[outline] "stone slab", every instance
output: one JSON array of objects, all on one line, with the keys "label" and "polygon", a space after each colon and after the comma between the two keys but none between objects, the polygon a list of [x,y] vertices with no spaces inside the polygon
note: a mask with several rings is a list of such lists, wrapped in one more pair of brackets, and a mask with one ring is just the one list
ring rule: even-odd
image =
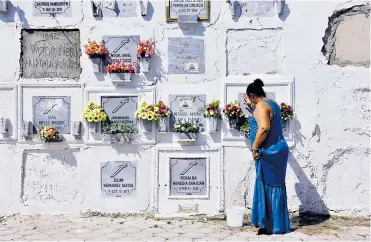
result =
[{"label": "stone slab", "polygon": [[203,132],[205,129],[205,119],[203,115],[203,110],[206,104],[206,97],[205,93],[200,95],[169,95],[169,99],[170,107],[172,114],[170,118],[170,125],[172,130],[174,124],[182,121],[183,120],[196,124],[197,124],[200,130],[198,131]]},{"label": "stone slab", "polygon": [[61,134],[69,134],[71,131],[71,96],[32,96],[33,119],[33,123],[37,130],[44,126],[52,126],[56,128]]},{"label": "stone slab", "polygon": [[94,2],[96,6],[100,6],[100,7],[102,11],[102,16],[105,17],[135,17],[139,16],[139,1],[116,0],[105,0],[97,1],[95,0]]},{"label": "stone slab", "polygon": [[72,16],[72,10],[71,1],[69,0],[36,0],[38,1],[33,1],[33,15],[36,16],[43,16],[58,15],[62,15],[70,17]]},{"label": "stone slab", "polygon": [[207,195],[208,189],[207,175],[206,158],[170,158],[170,196],[203,196]]},{"label": "stone slab", "polygon": [[281,73],[283,68],[283,31],[279,29],[266,29],[264,30],[247,30],[243,31],[239,30],[229,30],[227,33],[227,75],[251,75],[265,73],[274,74]]},{"label": "stone slab", "polygon": [[136,118],[135,113],[138,108],[138,97],[136,96],[102,96],[101,99],[101,103],[102,107],[105,111],[108,117],[111,122],[119,122],[135,124],[137,123],[137,119]]},{"label": "stone slab", "polygon": [[22,51],[21,62],[22,72],[21,74],[23,78],[33,78],[37,79],[42,78],[61,78],[76,79],[80,78],[81,69],[80,62],[81,53],[80,44],[80,30],[22,30]]},{"label": "stone slab", "polygon": [[[244,0],[246,1],[239,1],[240,9],[240,16],[243,17],[270,17],[277,16],[277,7],[274,1],[248,1]],[[237,11],[237,15],[238,17],[238,13]]]},{"label": "stone slab", "polygon": [[205,67],[204,44],[204,40],[190,37],[173,37],[168,39],[168,74],[200,74],[205,73]]},{"label": "stone slab", "polygon": [[136,53],[137,45],[140,40],[140,36],[138,35],[135,35],[131,36],[104,36],[103,39],[105,45],[109,51],[110,59],[113,60],[122,60],[127,63],[137,62],[138,58],[137,57],[137,51]]},{"label": "stone slab", "polygon": [[37,151],[25,151],[23,160],[23,164],[22,189],[21,199],[24,204],[55,205],[79,203],[82,193],[80,188],[76,157],[77,153],[75,150],[56,149],[52,151],[41,150]]},{"label": "stone slab", "polygon": [[129,196],[131,197],[136,195],[136,173],[137,161],[110,161],[106,162],[101,162],[101,195],[104,197],[125,197]]}]

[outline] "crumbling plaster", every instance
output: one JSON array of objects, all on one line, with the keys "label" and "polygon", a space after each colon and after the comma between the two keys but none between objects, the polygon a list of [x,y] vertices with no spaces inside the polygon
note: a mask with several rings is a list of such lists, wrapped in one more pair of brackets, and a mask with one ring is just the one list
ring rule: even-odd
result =
[{"label": "crumbling plaster", "polygon": [[[169,24],[165,22],[163,1],[152,1],[149,16],[133,18],[104,18],[98,21],[92,17],[89,1],[71,1],[74,7],[72,17],[38,18],[32,16],[30,1],[11,1],[8,16],[0,15],[0,83],[37,83],[39,80],[25,80],[20,77],[19,61],[21,52],[20,41],[22,28],[80,28],[82,45],[89,39],[100,39],[104,34],[139,33],[143,38],[152,37],[156,40],[157,55],[152,64],[155,70],[145,77],[141,77],[135,85],[155,85],[158,99],[173,93],[188,93],[201,92],[207,94],[209,101],[213,98],[221,99],[221,79],[229,74],[256,74],[273,73],[295,77],[295,145],[291,151],[287,173],[287,190],[290,212],[304,211],[344,215],[370,215],[369,186],[369,151],[370,138],[369,127],[370,103],[369,70],[361,65],[351,66],[327,65],[328,61],[321,51],[329,19],[336,11],[365,4],[367,1],[323,1],[319,2],[287,1],[282,17],[258,18],[232,20],[227,4],[222,1],[212,1],[210,23],[202,23],[197,30],[181,29],[175,24]],[[0,213],[76,212],[87,209],[108,212],[150,212],[150,189],[152,180],[146,167],[150,167],[151,153],[155,146],[143,150],[133,146],[123,148],[118,151],[110,147],[80,147],[73,154],[77,167],[62,166],[63,158],[52,161],[58,163],[60,174],[53,173],[54,167],[46,169],[48,178],[57,183],[63,182],[63,172],[67,172],[69,177],[76,177],[77,183],[68,188],[78,192],[73,196],[63,196],[57,203],[49,204],[47,199],[35,200],[33,204],[25,203],[24,198],[34,191],[27,185],[30,180],[22,179],[24,165],[33,163],[40,170],[52,166],[44,164],[48,151],[42,152],[46,147],[38,144],[19,144],[14,143],[0,144],[0,194]],[[136,200],[127,201],[120,199],[105,200],[100,198],[99,163],[109,158],[137,159],[141,165],[143,191]],[[251,208],[255,171],[249,149],[238,147],[224,147],[225,176],[225,206],[244,205]],[[167,37],[194,36],[205,40],[206,73],[202,75],[167,75]],[[84,82],[88,86],[104,86],[110,84],[101,81],[91,73],[88,59],[84,54],[81,58],[82,70],[79,82]],[[245,31],[256,40],[238,43],[236,35]],[[258,41],[262,33],[270,33],[273,44],[265,45]],[[279,54],[272,65],[265,65],[266,57],[271,52]],[[40,157],[31,156],[23,149],[36,149]],[[260,49],[262,53],[250,59],[249,53]],[[71,158],[71,151],[57,151]],[[240,56],[243,62],[239,63],[236,56]],[[248,71],[243,72],[245,63]]]}]

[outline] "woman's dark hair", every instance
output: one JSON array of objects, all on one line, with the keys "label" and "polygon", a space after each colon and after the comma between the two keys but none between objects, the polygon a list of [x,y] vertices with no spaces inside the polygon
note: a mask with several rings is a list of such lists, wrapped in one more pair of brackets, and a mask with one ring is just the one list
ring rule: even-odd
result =
[{"label": "woman's dark hair", "polygon": [[259,97],[266,97],[266,94],[263,88],[264,84],[262,80],[260,79],[255,79],[254,82],[249,84],[246,90],[246,93],[249,94],[253,94]]}]

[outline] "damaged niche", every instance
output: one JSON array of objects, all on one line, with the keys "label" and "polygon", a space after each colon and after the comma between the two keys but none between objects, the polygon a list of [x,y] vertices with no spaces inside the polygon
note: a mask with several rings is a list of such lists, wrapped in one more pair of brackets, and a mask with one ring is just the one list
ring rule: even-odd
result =
[{"label": "damaged niche", "polygon": [[322,39],[324,44],[322,48],[322,53],[326,56],[328,65],[349,66],[347,65],[369,67],[370,65],[370,22],[369,18],[370,10],[370,4],[363,5],[357,5],[350,8],[338,10],[329,18],[328,26],[326,30],[325,35]]},{"label": "damaged niche", "polygon": [[21,40],[22,46],[21,59],[22,77],[31,79],[52,78],[56,78],[79,79],[81,71],[80,60],[81,55],[80,42],[80,31],[72,29],[70,30],[28,30],[24,29],[22,32],[22,36]]}]

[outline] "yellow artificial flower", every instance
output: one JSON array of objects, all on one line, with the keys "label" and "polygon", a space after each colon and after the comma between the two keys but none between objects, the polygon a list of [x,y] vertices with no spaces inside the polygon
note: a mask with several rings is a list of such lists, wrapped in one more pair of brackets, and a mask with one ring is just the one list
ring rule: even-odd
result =
[{"label": "yellow artificial flower", "polygon": [[157,112],[159,111],[159,107],[154,107],[154,111]]},{"label": "yellow artificial flower", "polygon": [[93,118],[90,114],[87,118],[88,123],[89,122],[93,122]]},{"label": "yellow artificial flower", "polygon": [[142,113],[138,113],[137,116],[137,118],[141,119],[142,117]]},{"label": "yellow artificial flower", "polygon": [[154,116],[155,113],[152,111],[148,111],[148,115],[150,116]]},{"label": "yellow artificial flower", "polygon": [[145,112],[143,112],[141,116],[142,119],[147,119],[148,117],[147,113]]},{"label": "yellow artificial flower", "polygon": [[154,119],[156,122],[160,116],[159,114],[155,114]]},{"label": "yellow artificial flower", "polygon": [[149,114],[148,115],[147,119],[149,120],[153,120],[154,118],[154,116]]}]

